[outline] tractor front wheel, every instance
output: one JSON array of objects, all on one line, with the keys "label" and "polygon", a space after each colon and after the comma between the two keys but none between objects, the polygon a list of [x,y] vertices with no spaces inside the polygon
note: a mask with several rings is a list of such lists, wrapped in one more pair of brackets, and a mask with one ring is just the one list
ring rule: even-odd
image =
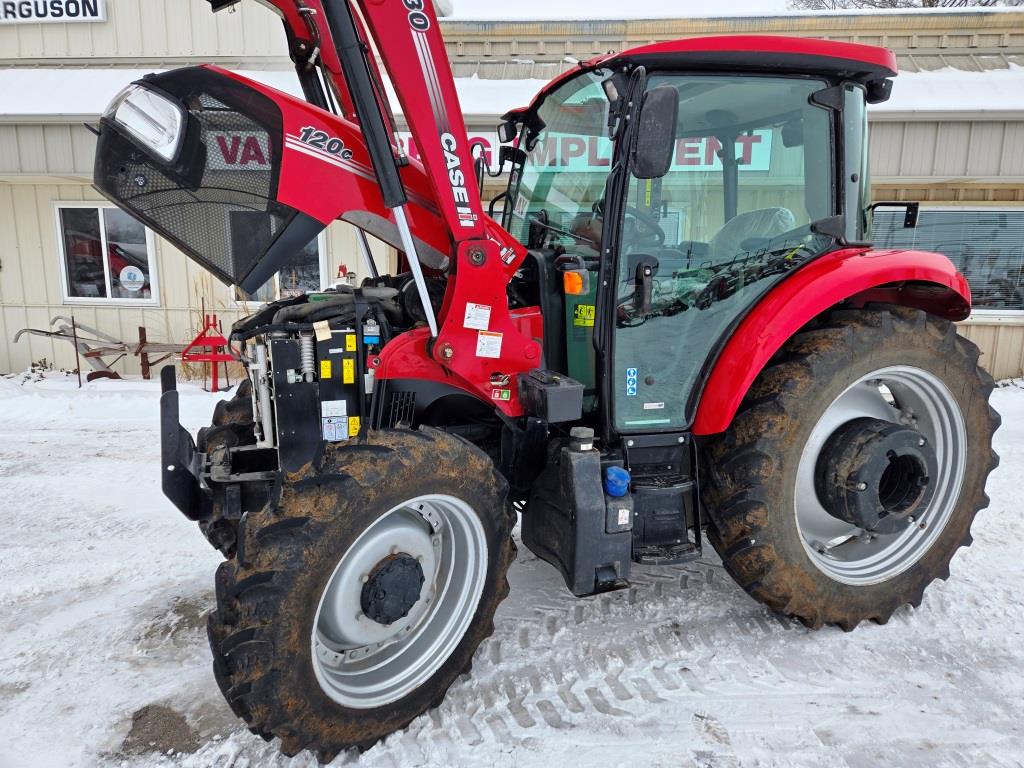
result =
[{"label": "tractor front wheel", "polygon": [[[201,453],[213,453],[220,448],[228,449],[236,447],[255,444],[256,438],[254,433],[252,387],[250,379],[243,379],[231,399],[218,401],[214,411],[211,426],[200,428],[197,437],[197,450]],[[233,556],[237,543],[238,519],[225,515],[225,500],[222,491],[214,494],[210,515],[199,521],[200,529],[210,544],[226,557]]]},{"label": "tractor front wheel", "polygon": [[794,336],[758,376],[728,431],[709,443],[706,494],[710,515],[709,536],[729,572],[748,593],[772,608],[815,628],[830,622],[850,631],[865,618],[884,624],[901,604],[919,605],[930,582],[948,577],[950,561],[958,548],[971,543],[970,528],[976,513],[989,503],[984,491],[987,475],[999,462],[990,445],[1000,417],[987,403],[994,381],[978,364],[978,348],[957,334],[954,324],[919,311],[887,306],[860,310],[836,310]]},{"label": "tractor front wheel", "polygon": [[467,669],[480,642],[492,632],[494,611],[508,593],[507,570],[516,553],[510,533],[515,515],[507,501],[507,486],[488,457],[470,443],[434,429],[375,431],[347,445],[328,445],[321,460],[284,480],[279,494],[261,511],[241,518],[237,556],[221,565],[217,575],[217,608],[207,622],[216,678],[233,710],[264,738],[279,737],[285,755],[309,748],[325,763],[346,747],[367,748],[441,701],[450,685]]}]

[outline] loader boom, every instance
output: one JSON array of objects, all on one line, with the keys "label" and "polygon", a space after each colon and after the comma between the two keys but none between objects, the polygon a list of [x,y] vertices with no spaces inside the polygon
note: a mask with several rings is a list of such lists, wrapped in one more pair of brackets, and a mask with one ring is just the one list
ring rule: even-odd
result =
[{"label": "loader boom", "polygon": [[[520,415],[516,376],[540,365],[540,346],[530,332],[538,326],[530,312],[509,313],[506,286],[525,256],[524,246],[484,214],[473,168],[473,159],[453,77],[434,9],[429,0],[386,0],[382,2],[356,2],[352,0],[267,0],[282,16],[307,98],[315,104],[336,101],[342,111],[351,104],[349,118],[358,124],[386,205],[392,208],[428,319],[428,329],[417,329],[384,350],[372,367],[379,380],[409,374],[411,358],[419,358],[416,376],[441,382],[453,382],[484,399],[492,399],[492,381],[507,382],[508,390],[494,404],[509,415]],[[391,80],[452,243],[452,259],[443,306],[435,323],[404,211],[406,196],[397,168],[407,161],[395,135],[374,53],[379,56]],[[467,303],[490,308],[487,329],[464,327]],[[329,92],[322,92],[321,81],[309,75],[316,62]],[[228,5],[213,1],[215,11]]]}]

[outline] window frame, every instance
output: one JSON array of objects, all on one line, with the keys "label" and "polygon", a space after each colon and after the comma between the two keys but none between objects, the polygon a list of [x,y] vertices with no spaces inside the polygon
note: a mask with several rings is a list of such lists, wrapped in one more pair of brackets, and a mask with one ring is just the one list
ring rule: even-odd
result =
[{"label": "window frame", "polygon": [[[155,235],[151,229],[143,225],[146,239],[147,256],[149,263],[150,298],[129,299],[109,297],[79,297],[71,295],[68,280],[68,271],[66,245],[61,216],[61,209],[77,209],[90,208],[99,211],[106,209],[119,209],[116,205],[103,201],[66,201],[58,200],[52,202],[62,298],[62,305],[75,305],[126,308],[137,307],[152,308],[161,306],[159,270],[159,260],[156,247],[157,243]],[[99,213],[101,248],[104,255],[103,262],[104,274],[107,290],[112,289],[109,261],[107,257],[107,239],[106,228],[102,213]]]},{"label": "window frame", "polygon": [[[252,299],[242,299],[238,297],[238,293],[233,286],[228,287],[233,305],[242,311],[251,312],[256,310],[270,302],[280,300],[280,271],[274,273],[272,279],[274,283],[274,298],[268,302]],[[316,237],[319,255],[320,283],[319,290],[323,291],[331,284],[326,278],[329,265],[329,257],[327,251],[328,236],[327,238],[328,229],[324,229]]]},{"label": "window frame", "polygon": [[[992,309],[981,309],[972,307],[971,314],[960,323],[968,325],[993,325],[1024,326],[1024,310]],[[1018,205],[996,205],[988,202],[977,205],[955,204],[931,204],[922,200],[920,210],[922,214],[932,211],[943,211],[1000,212],[1015,211],[1024,217],[1024,206]],[[962,268],[954,263],[954,267],[960,272]]]}]

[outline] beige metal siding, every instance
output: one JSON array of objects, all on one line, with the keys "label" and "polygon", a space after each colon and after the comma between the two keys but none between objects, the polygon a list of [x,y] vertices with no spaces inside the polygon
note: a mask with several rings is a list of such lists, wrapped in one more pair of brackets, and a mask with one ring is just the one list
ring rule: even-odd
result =
[{"label": "beige metal siding", "polygon": [[1024,325],[1006,325],[1002,324],[986,325],[979,321],[961,325],[958,331],[980,347],[983,353],[981,363],[996,379],[1000,379],[1024,376]]},{"label": "beige metal siding", "polygon": [[[154,237],[159,293],[159,307],[139,307],[124,303],[105,305],[65,302],[62,291],[60,247],[58,241],[55,205],[62,201],[102,201],[96,192],[84,184],[0,184],[0,368],[0,372],[19,371],[44,358],[61,368],[75,368],[74,352],[69,343],[28,336],[13,345],[13,334],[25,327],[48,329],[51,317],[73,314],[77,320],[130,343],[137,339],[137,326],[144,325],[151,341],[187,342],[197,331],[201,321],[201,306],[217,313],[227,326],[246,311],[232,299],[232,292],[163,239]],[[327,283],[332,281],[341,262],[361,276],[365,275],[351,227],[338,221],[329,228],[325,241]],[[122,373],[139,373],[138,358],[130,357],[115,367]],[[377,246],[377,263],[383,272],[389,269],[387,248]]]},{"label": "beige metal siding", "polygon": [[207,0],[107,0],[107,22],[77,23],[10,24],[0,25],[0,66],[25,65],[30,59],[51,66],[63,60],[88,60],[89,64],[116,63],[125,59],[132,62],[179,61],[184,58],[245,60],[272,57],[280,62],[287,62],[287,49],[279,18],[266,8],[250,2],[241,3],[235,10],[212,14]]},{"label": "beige metal siding", "polygon": [[703,18],[615,21],[469,22],[442,23],[448,51],[460,75],[479,71],[481,76],[497,76],[495,63],[519,59],[537,63],[530,76],[551,76],[550,69],[569,56],[582,60],[610,50],[619,51],[639,45],[701,35],[740,34],[779,34],[819,37],[889,47],[897,51],[901,70],[937,69],[948,66],[969,70],[1006,66],[1007,62],[1024,63],[1021,52],[1024,47],[1024,13],[912,13],[904,15],[832,15],[825,13],[803,16]]},{"label": "beige metal siding", "polygon": [[873,121],[871,125],[871,150],[870,157],[872,178],[875,183],[884,184],[913,181],[923,183],[955,180],[959,185],[998,182],[1024,184],[1024,120],[977,121],[949,120],[903,121]]}]

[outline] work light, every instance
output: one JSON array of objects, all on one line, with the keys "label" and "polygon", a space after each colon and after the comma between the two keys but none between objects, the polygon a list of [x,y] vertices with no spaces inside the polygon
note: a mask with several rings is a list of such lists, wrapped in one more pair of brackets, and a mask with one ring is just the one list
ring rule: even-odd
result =
[{"label": "work light", "polygon": [[118,94],[103,115],[119,125],[141,146],[166,162],[172,162],[177,156],[185,134],[185,114],[182,106],[165,96],[140,84],[132,84]]}]

